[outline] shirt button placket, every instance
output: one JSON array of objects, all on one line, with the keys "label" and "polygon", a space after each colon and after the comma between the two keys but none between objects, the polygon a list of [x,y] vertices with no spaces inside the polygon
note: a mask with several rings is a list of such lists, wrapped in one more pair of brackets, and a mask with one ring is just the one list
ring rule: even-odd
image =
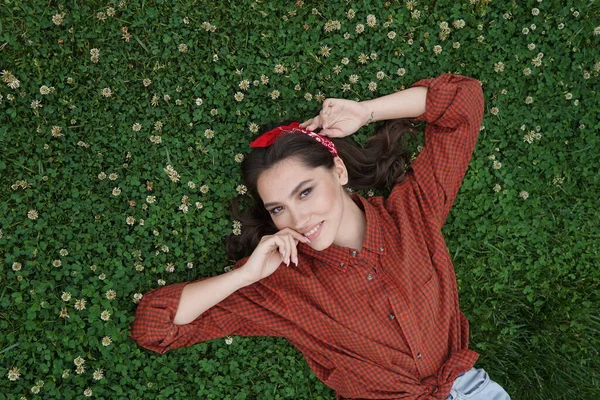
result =
[{"label": "shirt button placket", "polygon": [[393,313],[389,313],[391,314],[388,314],[388,318],[391,320],[395,319],[395,315]]}]

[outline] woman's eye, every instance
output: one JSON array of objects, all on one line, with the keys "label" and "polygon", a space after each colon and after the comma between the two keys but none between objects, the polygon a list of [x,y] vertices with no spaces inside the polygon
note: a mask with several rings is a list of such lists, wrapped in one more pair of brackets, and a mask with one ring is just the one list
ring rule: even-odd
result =
[{"label": "woman's eye", "polygon": [[268,212],[271,214],[276,214],[279,213],[275,211],[277,210],[282,207],[277,207],[272,209]]},{"label": "woman's eye", "polygon": [[[278,210],[282,207],[276,207],[270,210],[269,211],[270,214],[276,215],[280,212]],[[312,187],[310,188],[308,188],[302,192],[301,193],[301,197],[305,197],[305,193],[307,195],[312,192]]]},{"label": "woman's eye", "polygon": [[312,190],[312,188],[309,188],[305,190],[300,194],[308,193],[307,194],[311,192]]}]

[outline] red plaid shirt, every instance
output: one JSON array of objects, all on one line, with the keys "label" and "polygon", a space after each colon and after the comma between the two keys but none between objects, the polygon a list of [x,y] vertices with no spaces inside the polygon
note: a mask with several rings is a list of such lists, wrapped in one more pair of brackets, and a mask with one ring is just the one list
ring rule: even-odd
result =
[{"label": "red plaid shirt", "polygon": [[[479,355],[468,349],[468,322],[460,310],[454,269],[441,230],[462,181],[477,139],[483,112],[483,95],[479,81],[463,76],[446,74],[434,79],[421,80],[412,86],[428,86],[425,114],[415,119],[426,121],[424,148],[413,163],[404,182],[395,186],[387,198],[379,196],[366,199],[356,193],[351,196],[367,216],[366,236],[361,251],[333,245],[321,252],[299,242],[299,266],[278,268],[271,276],[237,291],[187,325],[172,324],[185,282],[155,289],[144,295],[137,309],[130,337],[141,346],[159,353],[228,335],[285,337],[302,352],[309,366],[319,379],[336,391],[338,399],[446,399],[457,375],[472,368]],[[245,258],[236,263],[237,268],[247,262]]]}]

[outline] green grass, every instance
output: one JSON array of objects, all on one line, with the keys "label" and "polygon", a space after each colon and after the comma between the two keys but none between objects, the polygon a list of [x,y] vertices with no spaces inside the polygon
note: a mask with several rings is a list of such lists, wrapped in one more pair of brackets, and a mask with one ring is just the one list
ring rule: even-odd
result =
[{"label": "green grass", "polygon": [[[228,265],[223,241],[233,227],[227,208],[241,181],[237,154],[246,154],[256,133],[249,129],[288,119],[304,120],[315,115],[326,96],[363,100],[391,93],[420,79],[450,72],[472,76],[482,81],[486,104],[483,127],[465,180],[444,229],[459,281],[461,308],[471,323],[471,347],[482,355],[478,363],[516,399],[596,399],[600,397],[600,290],[599,136],[600,4],[596,1],[434,2],[418,1],[419,19],[401,2],[303,2],[130,1],[122,7],[116,2],[83,1],[53,2],[4,0],[0,8],[0,71],[8,71],[0,82],[0,363],[0,398],[81,398],[88,387],[95,398],[334,399],[334,393],[315,378],[298,351],[281,338],[234,338],[230,346],[220,339],[160,355],[144,351],[127,337],[136,307],[133,295],[147,293],[163,280],[167,284],[218,274]],[[371,125],[354,135],[361,143],[375,130]],[[170,164],[181,179],[172,183],[165,169]],[[78,375],[74,361],[78,357],[85,359],[85,371]],[[451,30],[442,41],[440,23],[445,20]],[[339,21],[340,29],[327,32],[328,21]],[[7,376],[16,367],[21,376],[12,382]],[[75,301],[86,299],[86,309],[75,310]],[[376,17],[376,27],[366,26],[369,13]],[[19,87],[9,88],[10,74],[19,80]],[[63,23],[55,25],[53,16],[64,12]],[[178,209],[188,195],[189,212]],[[354,73],[359,81],[342,90]],[[99,49],[99,60],[91,60],[91,49]],[[108,322],[100,318],[105,309],[111,313]],[[251,85],[245,91],[238,86],[244,79]],[[101,369],[104,377],[95,381],[94,371]],[[101,342],[107,335],[113,341],[106,347]],[[364,24],[364,33],[356,33],[357,24]],[[274,71],[279,63],[286,69],[280,74]],[[37,219],[27,218],[31,210],[37,211]],[[63,136],[52,137],[55,125]],[[377,83],[376,91],[369,91],[369,82]],[[41,86],[55,89],[42,95]],[[65,307],[70,318],[58,316]],[[452,23],[464,19],[463,29]],[[105,297],[112,288],[117,298]],[[101,92],[110,87],[110,98]]]}]

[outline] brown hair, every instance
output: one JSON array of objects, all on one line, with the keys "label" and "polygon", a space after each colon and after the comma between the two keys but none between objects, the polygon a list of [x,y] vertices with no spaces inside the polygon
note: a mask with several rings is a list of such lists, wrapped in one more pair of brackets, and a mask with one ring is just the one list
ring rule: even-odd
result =
[{"label": "brown hair", "polygon": [[[241,234],[228,236],[226,245],[228,257],[237,260],[250,255],[254,250],[263,236],[275,234],[277,230],[257,191],[258,175],[283,160],[294,157],[308,168],[324,167],[330,170],[334,168],[334,159],[325,146],[305,134],[291,134],[283,133],[272,146],[261,148],[253,148],[241,164],[243,181],[248,190],[247,195],[240,195],[233,199],[231,206],[233,219],[240,221],[242,225]],[[388,121],[373,135],[367,139],[365,146],[361,147],[348,137],[342,138],[329,138],[336,146],[339,156],[343,160],[348,172],[348,182],[344,187],[356,190],[365,189],[380,189],[389,188],[402,181],[407,170],[410,157],[405,140],[407,131],[414,134],[414,126],[410,121],[398,119]],[[277,125],[288,125],[287,121]]]}]

